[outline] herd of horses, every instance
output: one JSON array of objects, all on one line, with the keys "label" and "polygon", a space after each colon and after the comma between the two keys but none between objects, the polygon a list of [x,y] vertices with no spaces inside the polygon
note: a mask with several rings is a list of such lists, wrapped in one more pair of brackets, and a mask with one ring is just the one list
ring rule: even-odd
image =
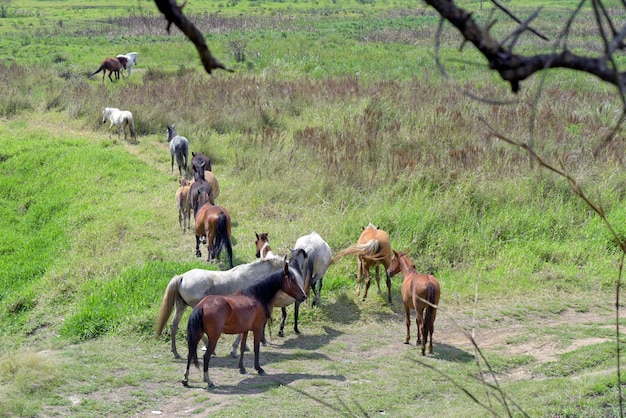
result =
[{"label": "herd of horses", "polygon": [[[187,306],[193,308],[187,326],[187,366],[182,383],[188,386],[189,370],[191,363],[198,367],[197,347],[201,338],[207,348],[203,360],[204,380],[210,388],[214,386],[209,378],[208,367],[221,334],[237,334],[231,353],[235,358],[239,347],[239,371],[244,374],[243,358],[249,330],[254,334],[254,368],[260,374],[265,374],[259,363],[259,349],[261,343],[265,344],[265,327],[274,308],[280,307],[282,315],[278,336],[283,336],[288,306],[294,304],[294,333],[300,334],[298,326],[299,306],[313,292],[312,306],[320,305],[323,278],[330,265],[344,256],[356,256],[358,269],[356,294],[360,295],[362,281],[365,285],[362,300],[366,300],[371,281],[370,268],[374,267],[377,286],[380,294],[380,267],[384,267],[388,302],[392,302],[390,278],[401,271],[404,276],[401,292],[405,313],[406,332],[405,345],[410,343],[411,310],[416,312],[417,340],[423,356],[429,341],[429,353],[433,352],[433,331],[440,294],[440,286],[435,276],[419,273],[405,252],[397,252],[392,249],[388,233],[370,223],[363,230],[356,243],[333,255],[330,246],[314,231],[297,239],[288,257],[275,255],[271,248],[268,233],[255,233],[256,261],[234,267],[231,234],[231,216],[227,209],[214,203],[220,194],[219,184],[213,172],[210,158],[202,153],[193,153],[189,162],[189,140],[178,134],[172,124],[166,127],[166,138],[170,149],[172,174],[176,161],[180,185],[176,192],[176,204],[182,233],[192,229],[191,217],[192,212],[197,257],[201,257],[201,245],[207,245],[207,261],[218,260],[223,249],[228,253],[228,271],[193,269],[172,278],[166,287],[157,316],[156,330],[157,336],[161,334],[173,310],[175,311],[170,327],[171,350],[175,358],[181,358],[177,350],[176,337],[180,321]],[[131,67],[137,64],[137,52],[105,59],[100,67],[89,78],[102,71],[104,82],[107,71],[110,81],[119,80],[124,69],[130,74]],[[113,127],[117,127],[118,141],[123,127],[125,140],[127,126],[133,139],[137,136],[131,112],[109,107],[103,109],[102,122],[110,121],[109,138]]]},{"label": "herd of horses", "polygon": [[[331,247],[314,231],[297,239],[288,256],[275,255],[270,245],[269,232],[255,233],[256,261],[233,267],[233,260],[229,211],[214,203],[219,191],[209,158],[201,153],[194,153],[188,170],[188,140],[178,135],[172,126],[167,126],[167,136],[172,157],[171,171],[174,172],[174,159],[178,165],[180,186],[176,192],[176,205],[183,234],[190,229],[190,217],[193,212],[197,257],[201,257],[200,244],[207,244],[207,261],[218,260],[223,247],[228,251],[229,270],[214,270],[194,269],[173,277],[167,286],[157,315],[156,332],[159,337],[174,309],[175,313],[170,326],[171,350],[175,358],[182,358],[177,350],[176,339],[179,323],[187,306],[193,307],[187,326],[187,366],[182,382],[184,386],[188,386],[190,364],[199,367],[197,351],[199,341],[203,339],[206,349],[203,359],[203,377],[209,388],[214,386],[209,377],[209,363],[221,334],[236,334],[237,338],[232,345],[231,356],[236,357],[239,346],[239,371],[244,374],[243,357],[249,330],[254,334],[254,367],[260,375],[265,373],[259,364],[259,349],[261,343],[265,344],[265,327],[274,308],[280,307],[282,316],[278,335],[283,338],[288,306],[294,304],[294,333],[301,334],[298,325],[299,307],[313,289],[313,306],[320,304],[323,277],[332,263],[347,255],[357,256],[357,294],[360,295],[361,281],[366,282],[362,300],[366,299],[371,280],[370,269],[374,268],[378,290],[381,294],[379,270],[381,266],[385,269],[388,302],[392,303],[391,290],[391,277],[401,271],[404,278],[401,294],[405,310],[406,333],[405,344],[409,344],[410,338],[411,310],[416,312],[417,340],[423,356],[430,338],[429,353],[433,352],[432,337],[440,293],[439,283],[433,275],[419,274],[406,253],[392,250],[388,233],[370,223],[362,232],[356,243],[339,252],[333,257]],[[190,170],[193,179],[188,181],[184,175]],[[213,181],[207,181],[209,175]]]}]

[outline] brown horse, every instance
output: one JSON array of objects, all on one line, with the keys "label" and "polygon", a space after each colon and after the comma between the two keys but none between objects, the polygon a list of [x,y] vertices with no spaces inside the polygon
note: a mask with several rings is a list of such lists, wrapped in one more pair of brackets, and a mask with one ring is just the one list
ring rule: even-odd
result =
[{"label": "brown horse", "polygon": [[275,256],[270,247],[268,233],[263,233],[259,234],[255,232],[256,238],[255,242],[256,250],[256,257],[263,259]]},{"label": "brown horse", "polygon": [[381,293],[379,268],[381,264],[385,267],[386,275],[386,282],[388,290],[388,302],[392,303],[391,292],[391,278],[387,271],[392,260],[393,255],[388,234],[370,223],[367,227],[365,227],[356,244],[351,246],[340,252],[334,257],[333,262],[346,255],[357,255],[358,270],[357,277],[357,295],[360,294],[360,290],[362,275],[365,274],[365,290],[362,300],[365,301],[370,284],[370,267],[374,266],[377,284],[379,293]]},{"label": "brown horse", "polygon": [[207,261],[210,262],[213,258],[218,260],[222,248],[226,247],[229,258],[230,268],[233,268],[233,261],[231,237],[231,218],[228,210],[220,206],[210,204],[208,193],[204,192],[199,194],[199,209],[194,212],[196,241],[196,256],[201,258],[200,242],[205,236],[206,238],[208,256]]},{"label": "brown horse", "polygon": [[284,269],[274,272],[252,285],[233,295],[227,296],[210,295],[203,298],[194,308],[188,320],[187,332],[188,352],[187,367],[182,382],[183,386],[188,386],[189,367],[192,361],[198,368],[197,346],[204,333],[208,336],[209,345],[203,357],[204,362],[203,366],[204,380],[210,389],[214,385],[209,378],[208,369],[211,356],[222,333],[231,334],[241,334],[240,353],[238,365],[240,373],[245,374],[246,370],[243,365],[243,358],[248,332],[252,330],[254,341],[254,369],[261,375],[265,374],[259,363],[259,350],[265,324],[271,313],[276,296],[281,291],[291,296],[299,302],[305,301],[306,297],[302,288],[297,282],[294,274],[289,268],[289,264],[285,263]]},{"label": "brown horse", "polygon": [[413,263],[403,251],[399,253],[394,251],[394,256],[387,272],[391,277],[401,271],[404,278],[401,291],[406,317],[405,321],[407,331],[405,340],[405,344],[409,344],[410,336],[410,311],[415,309],[416,313],[417,337],[417,344],[421,343],[421,349],[422,355],[425,355],[425,347],[430,334],[429,353],[432,354],[433,350],[433,343],[432,338],[437,310],[437,306],[440,298],[440,286],[436,278],[431,275],[418,273]]},{"label": "brown horse", "polygon": [[124,57],[119,57],[115,58],[105,58],[100,67],[94,73],[90,74],[89,78],[93,78],[93,76],[103,70],[103,82],[104,82],[107,69],[109,72],[108,76],[112,83],[113,81],[111,76],[114,72],[116,80],[120,80],[120,70],[126,69],[127,59]]},{"label": "brown horse", "polygon": [[191,184],[189,181],[184,178],[180,178],[179,181],[180,186],[176,192],[176,203],[178,211],[179,224],[185,234],[186,229],[190,229],[191,206],[190,203],[189,196]]}]

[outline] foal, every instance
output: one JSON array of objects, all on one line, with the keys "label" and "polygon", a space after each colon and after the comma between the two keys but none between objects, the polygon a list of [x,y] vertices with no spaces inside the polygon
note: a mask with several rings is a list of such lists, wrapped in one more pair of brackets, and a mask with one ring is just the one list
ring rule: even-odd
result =
[{"label": "foal", "polygon": [[421,274],[417,272],[414,265],[408,257],[406,253],[394,251],[394,257],[387,271],[390,277],[402,271],[404,278],[401,291],[406,317],[405,321],[407,331],[405,340],[405,344],[409,344],[410,336],[410,311],[415,309],[416,313],[417,337],[417,343],[420,344],[420,331],[421,333],[421,349],[422,355],[425,355],[425,347],[430,334],[429,353],[432,354],[433,350],[433,344],[432,337],[440,294],[440,286],[437,280],[434,276],[427,274]]}]

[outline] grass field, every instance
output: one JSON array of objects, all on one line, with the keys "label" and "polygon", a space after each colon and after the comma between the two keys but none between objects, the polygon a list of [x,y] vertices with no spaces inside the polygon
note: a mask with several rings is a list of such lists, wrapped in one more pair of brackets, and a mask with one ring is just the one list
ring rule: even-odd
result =
[{"label": "grass field", "polygon": [[[489,136],[481,118],[510,137],[533,143],[537,152],[572,175],[603,210],[620,237],[625,235],[624,141],[620,133],[595,159],[591,153],[619,118],[622,104],[612,88],[581,74],[559,71],[523,82],[521,94],[513,96],[468,46],[459,52],[459,36],[450,29],[444,31],[441,55],[453,80],[441,76],[433,58],[433,36],[439,22],[433,10],[402,1],[312,2],[189,2],[185,9],[206,35],[210,50],[236,72],[204,74],[193,46],[175,30],[169,35],[153,1],[11,1],[6,18],[0,18],[0,294],[0,416],[110,416],[161,415],[230,416],[483,416],[487,415],[596,417],[619,416],[615,314],[614,308],[621,250],[604,223],[558,176],[530,164],[526,154]],[[229,354],[232,336],[221,338],[210,371],[217,388],[206,392],[199,371],[192,371],[189,389],[180,384],[186,362],[172,359],[168,335],[154,338],[154,324],[165,286],[173,276],[193,268],[226,269],[226,264],[195,258],[193,234],[181,234],[174,197],[179,184],[175,167],[172,174],[164,126],[172,124],[190,140],[191,151],[209,154],[222,190],[217,202],[233,213],[234,264],[254,261],[254,232],[269,232],[274,253],[286,255],[298,237],[316,230],[336,253],[355,242],[369,221],[389,232],[394,250],[407,251],[419,271],[437,276],[443,292],[435,328],[433,356],[419,356],[413,323],[411,346],[403,345],[405,330],[399,277],[394,277],[390,305],[373,284],[366,302],[355,295],[356,261],[348,257],[331,266],[324,280],[321,306],[301,308],[300,335],[294,335],[290,307],[286,336],[279,339],[275,322],[268,346],[261,349],[261,363],[269,375],[240,375]],[[87,77],[106,56],[139,51],[139,64],[129,77],[113,83]],[[106,105],[132,110],[139,135],[137,141],[110,139],[100,114]],[[551,4],[535,24],[553,37],[571,2]],[[571,47],[594,50],[590,10],[580,17]],[[487,104],[469,98],[465,91],[488,98],[515,100],[510,106]],[[547,47],[524,37],[520,45],[531,53]],[[510,1],[508,8],[529,14],[532,4]],[[484,20],[489,14],[476,3],[461,2]],[[185,317],[178,335],[179,351],[185,354]],[[252,372],[252,354],[245,355],[246,367]]]}]

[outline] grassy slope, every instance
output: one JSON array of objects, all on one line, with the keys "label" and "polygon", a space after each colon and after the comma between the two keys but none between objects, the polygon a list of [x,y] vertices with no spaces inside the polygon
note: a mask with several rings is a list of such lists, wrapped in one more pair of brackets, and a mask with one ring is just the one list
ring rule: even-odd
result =
[{"label": "grassy slope", "polygon": [[[0,336],[3,354],[2,394],[11,400],[1,414],[30,415],[55,406],[67,408],[67,392],[98,393],[98,382],[67,378],[67,374],[100,376],[109,390],[124,384],[141,387],[141,381],[158,382],[149,363],[141,362],[136,373],[119,377],[84,352],[94,350],[121,370],[133,358],[118,358],[106,346],[112,343],[129,348],[132,340],[145,349],[150,346],[154,316],[165,284],[175,273],[207,264],[194,260],[190,238],[179,235],[173,200],[177,180],[169,172],[169,155],[159,127],[185,114],[182,123],[198,140],[191,149],[202,149],[214,156],[223,192],[221,203],[233,210],[236,263],[252,260],[254,231],[269,231],[273,246],[283,253],[298,236],[316,229],[336,251],[355,241],[362,226],[372,221],[390,231],[394,248],[409,249],[420,270],[432,272],[442,279],[445,306],[462,314],[471,306],[477,285],[481,299],[480,314],[499,320],[510,317],[531,325],[535,309],[550,317],[571,307],[583,313],[594,308],[596,299],[611,299],[617,249],[608,242],[596,217],[558,180],[542,172],[504,166],[501,173],[488,164],[467,170],[440,159],[449,170],[431,164],[400,172],[393,181],[353,186],[349,172],[326,173],[326,161],[294,147],[294,132],[332,120],[339,132],[372,107],[364,98],[317,104],[296,93],[284,101],[264,83],[259,84],[270,99],[261,118],[279,133],[265,139],[261,133],[242,134],[238,127],[260,123],[245,113],[238,118],[227,111],[202,117],[186,109],[164,111],[161,107],[137,117],[141,135],[139,144],[110,143],[94,116],[103,101],[124,98],[121,86],[111,87],[105,95],[95,82],[89,87],[71,79],[63,88],[77,89],[66,103],[54,76],[25,74],[19,88],[34,91],[36,99],[25,100],[0,126],[2,235],[0,290]],[[310,68],[316,77],[333,74],[373,73],[372,60],[338,57],[331,48],[317,51],[322,60],[305,56],[296,47],[302,40],[297,33],[275,48],[280,52],[269,62],[264,50],[256,64],[259,72],[275,73],[284,70],[291,78]],[[569,389],[573,401],[567,402],[548,396],[536,410],[581,413],[613,399],[614,380],[600,377],[581,391],[586,394],[596,391],[597,400],[589,406],[578,404],[576,389]],[[595,185],[612,220],[622,219],[623,186],[609,164],[583,177]],[[584,362],[592,354],[582,350],[539,372],[554,376],[539,388],[545,393],[563,393],[564,377],[590,368]],[[345,260],[333,267],[324,283],[329,305],[335,307],[352,284],[355,261]],[[77,414],[101,413],[126,414],[148,403],[146,392],[139,388],[132,403],[119,405],[105,401],[85,402],[73,410]],[[180,40],[159,46],[140,39],[146,62],[158,62],[163,50],[194,63],[194,49]],[[324,315],[305,310],[304,321],[314,334],[330,324],[348,334],[352,329],[341,327],[341,314],[324,311]],[[400,317],[376,301],[370,305],[349,304],[366,321],[390,315],[396,324]],[[431,115],[442,110],[435,101],[425,102],[423,119],[405,125],[422,127],[435,120],[443,131],[454,110],[439,119]],[[432,142],[420,146],[436,158],[468,145],[452,129],[440,154]],[[378,105],[387,119],[413,114],[392,102],[386,91]],[[43,361],[36,355],[18,356],[17,352],[59,348],[63,354]],[[454,399],[446,409],[452,416],[466,400],[450,386],[445,392]],[[133,78],[124,86],[147,98],[150,86]],[[538,389],[523,381],[510,390],[533,397]],[[191,76],[179,82],[180,91],[198,90],[199,80]],[[442,89],[436,97],[448,102],[453,93],[433,79],[425,84]],[[364,389],[373,399],[366,404],[367,411],[386,401],[375,397],[375,386]],[[162,358],[157,365],[178,376],[180,366]],[[495,365],[529,361],[509,355],[494,358]],[[370,46],[354,56],[379,56],[384,48]],[[57,50],[61,56],[70,56],[80,38]],[[603,366],[610,369],[611,346],[593,346],[609,359]],[[116,48],[134,49],[130,40],[115,39]],[[168,81],[158,88],[177,83],[172,75],[155,73]],[[293,64],[298,54],[303,65],[284,68],[281,62]],[[334,366],[337,374],[350,376],[354,371]],[[80,60],[94,63],[95,48]],[[229,89],[234,88],[220,78],[211,83]],[[34,50],[47,53],[51,46],[43,43]],[[341,350],[343,342],[318,349]],[[214,134],[199,119],[218,129]],[[375,364],[364,364],[365,370],[379,367]],[[575,120],[567,127],[581,129]],[[521,174],[501,175],[509,169]],[[466,111],[479,111],[467,103]],[[394,294],[400,293],[395,279]],[[576,83],[569,78],[557,82]],[[240,408],[253,407],[247,401]]]}]

